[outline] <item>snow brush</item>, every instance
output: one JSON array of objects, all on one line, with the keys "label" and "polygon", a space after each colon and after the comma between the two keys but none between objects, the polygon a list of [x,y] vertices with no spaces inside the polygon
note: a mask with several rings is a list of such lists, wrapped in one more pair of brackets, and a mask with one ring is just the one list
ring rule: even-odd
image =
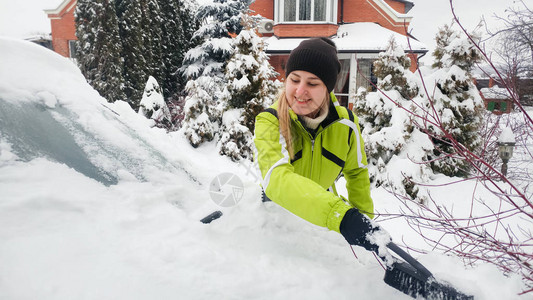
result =
[{"label": "snow brush", "polygon": [[[397,245],[391,242],[386,245],[390,250],[406,261],[394,261],[391,266],[387,266],[384,281],[390,286],[410,296],[417,299],[421,298],[429,300],[474,300],[473,296],[471,296],[461,293],[451,286],[445,283],[439,283],[428,269],[402,249]],[[387,261],[386,257],[380,257],[385,261]]]}]

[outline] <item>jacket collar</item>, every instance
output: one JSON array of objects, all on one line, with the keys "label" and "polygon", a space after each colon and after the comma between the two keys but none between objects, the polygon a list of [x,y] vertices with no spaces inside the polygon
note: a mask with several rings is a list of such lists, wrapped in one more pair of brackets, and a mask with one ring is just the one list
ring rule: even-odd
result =
[{"label": "jacket collar", "polygon": [[323,128],[327,127],[327,126],[336,121],[340,119],[340,117],[337,111],[336,106],[335,104],[338,103],[336,98],[331,93],[331,97],[328,114],[327,116],[322,122],[320,126]]}]

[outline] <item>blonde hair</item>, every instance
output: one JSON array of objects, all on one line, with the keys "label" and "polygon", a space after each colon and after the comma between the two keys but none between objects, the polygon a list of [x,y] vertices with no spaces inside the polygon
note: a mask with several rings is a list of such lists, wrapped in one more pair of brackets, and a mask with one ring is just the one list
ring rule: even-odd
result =
[{"label": "blonde hair", "polygon": [[[292,124],[290,114],[290,108],[286,95],[284,86],[278,96],[278,105],[277,109],[279,122],[279,129],[286,142],[286,148],[289,153],[290,158],[293,159],[294,157],[293,141]],[[326,96],[320,107],[320,110],[329,108],[330,98],[329,92],[326,92]]]}]

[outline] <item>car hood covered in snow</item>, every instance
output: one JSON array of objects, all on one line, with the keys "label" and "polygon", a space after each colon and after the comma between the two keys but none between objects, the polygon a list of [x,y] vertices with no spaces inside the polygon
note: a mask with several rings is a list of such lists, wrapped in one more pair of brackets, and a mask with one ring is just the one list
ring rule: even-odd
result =
[{"label": "car hood covered in snow", "polygon": [[[7,40],[3,42],[0,54],[5,56],[16,51],[20,56],[12,57],[7,66],[3,63],[4,75],[9,78],[0,78],[0,137],[12,145],[12,152],[25,162],[40,156],[66,165],[87,176],[107,185],[116,184],[121,176],[131,175],[142,181],[146,180],[147,168],[155,168],[172,172],[177,168],[146,140],[125,123],[118,112],[110,108],[108,103],[91,88],[77,68],[71,61],[44,49],[35,49],[37,45],[27,45],[21,47],[21,41]],[[121,108],[132,117],[136,117],[126,103],[120,102],[114,105],[115,109]],[[31,66],[29,70],[20,70],[24,66]]]}]

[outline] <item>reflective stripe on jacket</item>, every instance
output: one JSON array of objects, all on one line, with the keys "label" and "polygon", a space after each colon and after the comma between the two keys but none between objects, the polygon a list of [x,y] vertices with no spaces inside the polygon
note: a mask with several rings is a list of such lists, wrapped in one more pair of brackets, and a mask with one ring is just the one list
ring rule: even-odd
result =
[{"label": "reflective stripe on jacket", "polygon": [[[357,118],[352,112],[339,105],[335,96],[331,93],[331,101],[328,115],[318,128],[314,137],[305,129],[295,113],[291,110],[294,158],[290,159],[284,138],[279,131],[279,122],[277,116],[277,102],[256,117],[254,140],[256,148],[256,159],[263,178],[263,189],[267,197],[298,216],[316,225],[329,228],[338,232],[341,220],[348,209],[355,207],[373,218],[373,204],[370,194],[370,187],[366,156]],[[348,198],[347,202],[336,195],[326,190],[333,185],[342,171],[347,183]]]}]

